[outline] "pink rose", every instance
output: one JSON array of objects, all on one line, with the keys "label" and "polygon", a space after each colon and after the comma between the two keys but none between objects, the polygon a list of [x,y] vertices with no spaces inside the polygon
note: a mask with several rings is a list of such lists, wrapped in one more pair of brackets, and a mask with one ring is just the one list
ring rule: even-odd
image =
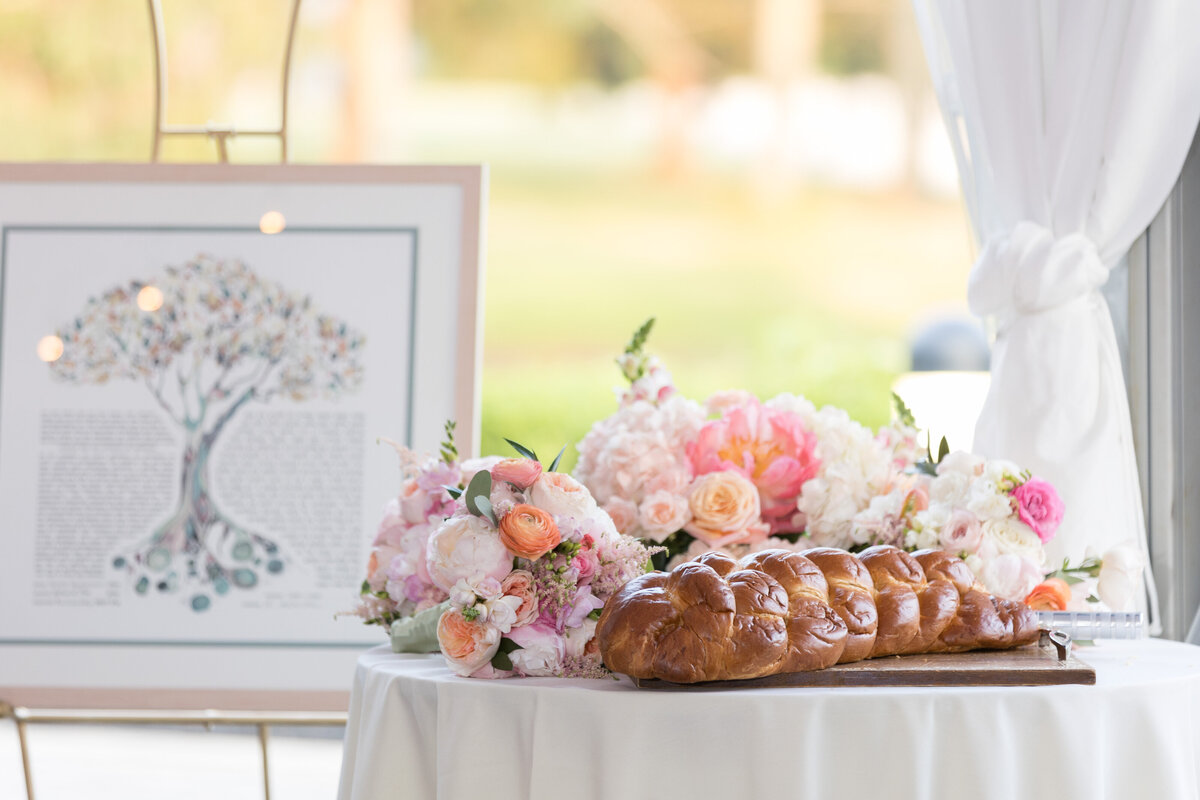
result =
[{"label": "pink rose", "polygon": [[579,520],[585,519],[598,507],[588,489],[566,473],[548,472],[542,474],[529,490],[530,503],[554,516],[569,516]]},{"label": "pink rose", "polygon": [[437,634],[440,648],[451,669],[457,674],[465,677],[469,676],[484,665],[489,663],[499,648],[500,634],[498,630],[479,620],[467,620],[459,609],[449,609],[438,619]]},{"label": "pink rose", "polygon": [[523,490],[528,488],[534,484],[542,474],[542,465],[537,461],[526,458],[509,458],[501,461],[491,468],[491,474],[494,482],[508,482]]},{"label": "pink rose", "polygon": [[539,608],[539,604],[533,575],[525,570],[514,570],[502,581],[501,590],[504,595],[518,598],[522,601],[516,610],[516,620],[512,627],[518,627],[526,625],[537,619]]},{"label": "pink rose", "polygon": [[1043,543],[1050,541],[1054,536],[1063,517],[1064,506],[1054,487],[1047,481],[1034,477],[1014,490],[1011,495],[1016,501],[1018,514],[1021,520],[1034,531]]},{"label": "pink rose", "polygon": [[957,509],[951,514],[949,519],[943,527],[939,536],[939,541],[943,549],[956,555],[963,553],[975,553],[979,548],[982,538],[983,531],[979,521],[974,513],[961,509]]},{"label": "pink rose", "polygon": [[681,495],[664,491],[658,491],[648,496],[643,502],[639,511],[639,522],[645,537],[660,543],[672,534],[682,529],[691,521],[692,515],[687,498]]},{"label": "pink rose", "polygon": [[571,567],[575,569],[577,573],[577,581],[581,584],[589,582],[596,572],[599,566],[599,559],[595,549],[581,549],[578,554],[571,562]]},{"label": "pink rose", "polygon": [[693,483],[688,495],[688,504],[693,518],[683,530],[712,547],[721,547],[728,544],[756,542],[767,537],[770,527],[761,520],[759,493],[752,482],[739,472],[728,470],[701,475]]},{"label": "pink rose", "polygon": [[613,496],[601,507],[610,516],[618,532],[625,535],[631,535],[638,522],[638,512],[637,505],[623,497]]},{"label": "pink rose", "polygon": [[761,405],[754,397],[748,397],[744,404],[726,408],[722,417],[703,425],[695,441],[687,444],[687,453],[696,475],[729,470],[736,471],[751,480],[761,495],[762,515],[775,531],[790,530],[791,519],[796,510],[796,500],[804,483],[816,476],[820,463],[815,454],[817,436],[806,428],[800,416],[793,412]]}]

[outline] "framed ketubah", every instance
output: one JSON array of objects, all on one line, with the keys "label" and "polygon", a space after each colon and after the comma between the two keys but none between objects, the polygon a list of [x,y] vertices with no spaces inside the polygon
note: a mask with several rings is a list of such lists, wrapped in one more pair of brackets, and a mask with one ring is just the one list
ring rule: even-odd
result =
[{"label": "framed ketubah", "polygon": [[486,182],[481,167],[329,166],[0,165],[0,701],[38,707],[344,709],[357,653],[379,642],[378,632],[333,614],[353,607],[380,509],[400,486],[396,454],[385,439],[432,452],[451,417],[463,452],[477,450],[480,336],[481,224]]}]

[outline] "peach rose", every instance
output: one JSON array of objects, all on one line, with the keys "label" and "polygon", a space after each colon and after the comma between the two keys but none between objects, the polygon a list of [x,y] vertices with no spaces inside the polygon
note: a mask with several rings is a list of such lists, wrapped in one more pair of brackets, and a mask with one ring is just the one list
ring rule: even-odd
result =
[{"label": "peach rose", "polygon": [[516,610],[516,620],[512,627],[519,627],[533,622],[538,617],[539,605],[532,574],[525,570],[514,570],[502,581],[501,588],[503,595],[519,598],[521,603]]},{"label": "peach rose", "polygon": [[691,512],[687,498],[660,490],[648,496],[641,505],[639,521],[644,533],[645,537],[660,543],[673,533],[684,528],[691,520]]},{"label": "peach rose", "polygon": [[1024,603],[1033,610],[1044,611],[1065,611],[1072,597],[1070,586],[1062,578],[1050,578],[1037,585],[1025,598]]},{"label": "peach rose", "polygon": [[590,516],[597,506],[596,501],[585,487],[569,475],[562,473],[548,472],[542,474],[530,488],[529,493],[530,502],[554,516],[569,516],[581,521]]},{"label": "peach rose", "polygon": [[560,532],[551,514],[535,506],[527,504],[519,504],[499,521],[499,529],[500,539],[508,550],[517,556],[531,560],[535,560],[556,547],[561,540]]},{"label": "peach rose", "polygon": [[467,620],[459,610],[449,609],[439,618],[437,633],[440,648],[450,667],[456,674],[466,677],[490,661],[497,651],[500,643],[500,634],[497,629],[480,620]]},{"label": "peach rose", "polygon": [[510,483],[522,490],[526,489],[533,485],[542,474],[542,465],[537,461],[526,458],[507,458],[496,464],[491,470],[493,481]]},{"label": "peach rose", "polygon": [[712,547],[720,547],[728,544],[754,542],[766,538],[771,527],[762,521],[759,494],[754,484],[739,472],[725,470],[702,475],[693,482],[688,494],[688,505],[693,519],[682,529]]}]

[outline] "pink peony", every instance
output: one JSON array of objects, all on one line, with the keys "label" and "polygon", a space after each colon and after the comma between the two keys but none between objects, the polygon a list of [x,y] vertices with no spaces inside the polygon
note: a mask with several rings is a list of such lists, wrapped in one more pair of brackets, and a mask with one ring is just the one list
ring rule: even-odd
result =
[{"label": "pink peony", "polygon": [[688,443],[687,452],[696,476],[731,469],[750,479],[759,490],[763,519],[770,523],[773,531],[791,530],[791,517],[796,511],[796,500],[804,483],[816,475],[820,464],[814,453],[817,443],[817,436],[807,429],[798,413],[764,406],[751,396],[744,404],[727,407],[720,419],[712,421],[702,427],[695,441]]},{"label": "pink peony", "polygon": [[508,458],[496,464],[490,471],[494,482],[507,482],[523,490],[528,488],[534,484],[542,474],[542,465],[537,461],[526,458]]},{"label": "pink peony", "polygon": [[408,524],[402,512],[399,499],[392,499],[384,506],[384,514],[378,528],[376,536],[373,542],[373,546],[379,546],[384,545],[395,548],[399,548],[408,528]]},{"label": "pink peony", "polygon": [[1017,509],[1020,519],[1034,531],[1043,543],[1050,541],[1054,536],[1063,517],[1064,506],[1053,485],[1044,480],[1034,477],[1015,489],[1011,496],[1017,503]]}]

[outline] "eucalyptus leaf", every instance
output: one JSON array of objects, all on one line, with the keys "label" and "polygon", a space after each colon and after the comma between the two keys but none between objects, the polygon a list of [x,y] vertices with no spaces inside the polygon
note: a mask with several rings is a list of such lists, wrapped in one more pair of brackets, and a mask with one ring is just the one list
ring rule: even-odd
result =
[{"label": "eucalyptus leaf", "polygon": [[498,527],[498,521],[489,497],[485,496],[477,496],[474,500],[476,507],[479,511],[480,516],[489,520],[493,525]]},{"label": "eucalyptus leaf", "polygon": [[564,445],[552,462],[548,470],[550,472],[555,472],[565,452],[567,445]]},{"label": "eucalyptus leaf", "polygon": [[536,461],[540,461],[534,451],[510,439],[505,438],[505,441],[512,446],[517,453],[523,457]]},{"label": "eucalyptus leaf", "polygon": [[490,507],[490,495],[492,487],[492,478],[490,473],[482,469],[473,476],[465,492],[465,505],[469,513],[483,517],[483,513],[476,504],[476,500],[481,497],[489,499]]}]

